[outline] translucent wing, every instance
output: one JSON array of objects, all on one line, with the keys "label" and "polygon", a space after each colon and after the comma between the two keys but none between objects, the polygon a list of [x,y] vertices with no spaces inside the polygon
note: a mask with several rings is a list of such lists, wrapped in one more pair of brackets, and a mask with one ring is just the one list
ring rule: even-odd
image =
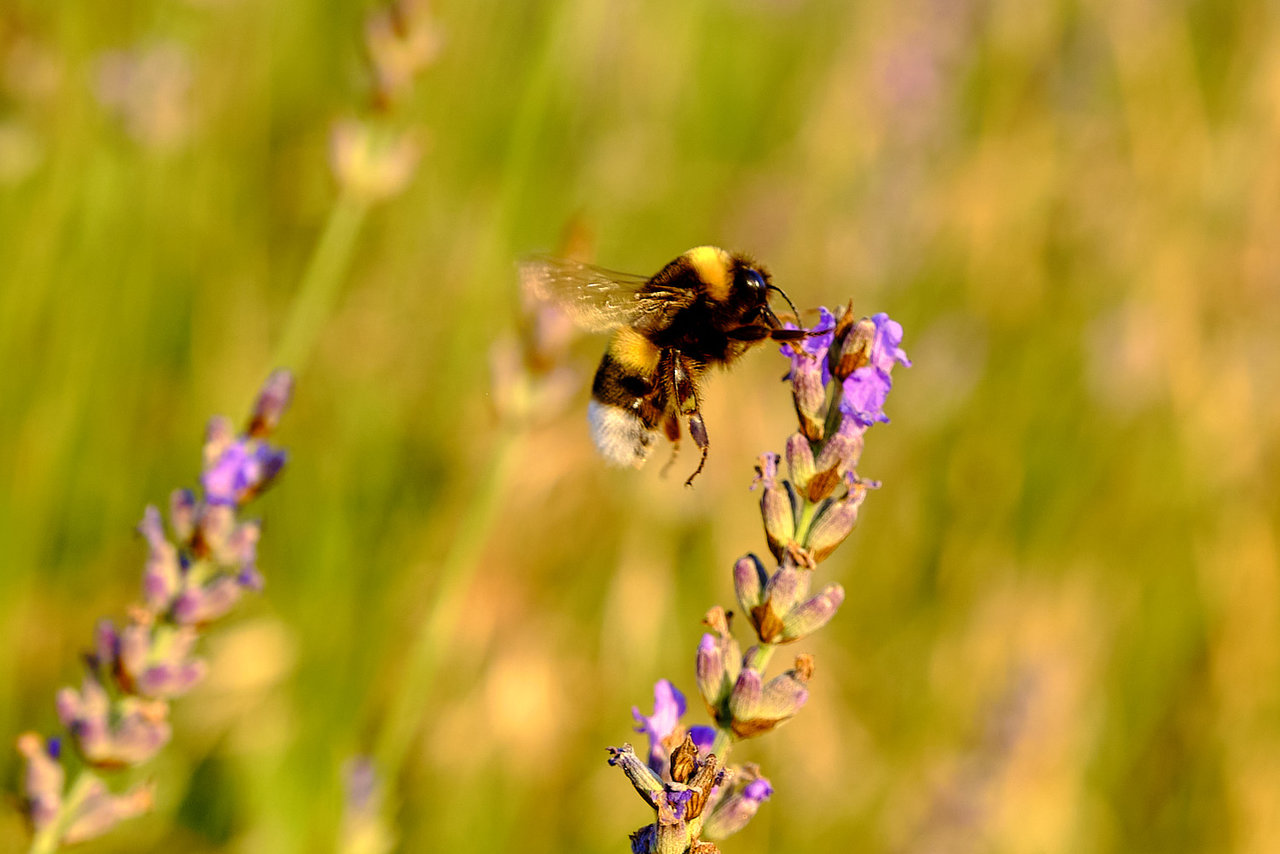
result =
[{"label": "translucent wing", "polygon": [[536,299],[549,302],[561,308],[576,325],[588,331],[602,331],[630,324],[644,311],[646,300],[639,298],[639,291],[648,281],[647,277],[614,272],[579,262],[547,256],[532,256],[522,260],[519,265],[521,284],[526,293]]}]

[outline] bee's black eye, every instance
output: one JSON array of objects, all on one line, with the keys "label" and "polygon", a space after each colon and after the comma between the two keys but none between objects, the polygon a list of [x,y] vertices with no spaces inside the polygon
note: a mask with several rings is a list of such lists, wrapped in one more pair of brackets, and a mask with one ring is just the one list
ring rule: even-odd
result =
[{"label": "bee's black eye", "polygon": [[744,277],[746,284],[752,289],[762,293],[766,290],[766,284],[761,273],[754,269],[746,269]]}]

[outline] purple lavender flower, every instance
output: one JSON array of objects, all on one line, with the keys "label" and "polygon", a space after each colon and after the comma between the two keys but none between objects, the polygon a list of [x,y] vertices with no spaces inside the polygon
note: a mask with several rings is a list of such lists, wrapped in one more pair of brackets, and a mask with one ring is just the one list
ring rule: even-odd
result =
[{"label": "purple lavender flower", "polygon": [[659,769],[666,765],[669,746],[665,743],[675,732],[681,718],[685,713],[687,706],[685,697],[669,680],[661,679],[654,686],[654,713],[649,716],[644,716],[638,707],[633,707],[632,712],[633,716],[640,725],[636,728],[637,732],[645,733],[649,739],[649,766],[660,773]]},{"label": "purple lavender flower", "polygon": [[212,419],[204,451],[203,500],[188,490],[177,490],[170,500],[172,541],[156,508],[148,507],[138,528],[148,545],[140,602],[130,607],[128,620],[120,629],[108,619],[98,623],[94,653],[86,656],[88,668],[80,689],[64,688],[57,693],[57,713],[85,767],[68,787],[55,738],[47,742],[34,732],[20,736],[17,747],[27,761],[22,796],[35,836],[32,849],[45,852],[102,834],[123,819],[149,810],[153,797],[149,785],[116,795],[92,769],[132,768],[150,760],[170,739],[169,700],[187,692],[205,676],[206,663],[193,655],[201,627],[226,613],[247,589],[261,587],[261,577],[256,566],[257,523],[238,520],[241,506],[268,486],[283,467],[285,454],[264,441],[276,424],[290,396],[292,376],[280,370],[265,385],[245,433],[236,436],[226,418]]},{"label": "purple lavender flower", "polygon": [[242,438],[224,444],[220,440],[223,425],[211,427],[210,444],[215,453],[201,476],[201,481],[207,503],[218,505],[236,505],[244,503],[266,487],[282,468],[286,460],[285,453],[256,440]]},{"label": "purple lavender flower", "polygon": [[57,694],[58,715],[87,762],[99,767],[114,768],[140,764],[148,760],[167,743],[171,735],[171,728],[168,722],[168,704],[162,701],[126,696],[114,701],[96,678],[86,675],[80,692],[64,687]]},{"label": "purple lavender flower", "polygon": [[862,427],[889,420],[882,410],[892,385],[891,372],[896,363],[909,367],[911,363],[900,346],[903,336],[902,326],[889,318],[887,314],[881,313],[874,316],[869,323],[874,324],[866,365],[856,368],[844,379],[841,412]]},{"label": "purple lavender flower", "polygon": [[765,734],[796,715],[807,701],[815,663],[812,654],[796,655],[792,668],[770,679],[766,669],[779,645],[804,639],[831,620],[846,597],[842,585],[830,582],[814,594],[814,571],[853,530],[861,503],[875,483],[856,474],[868,426],[888,419],[883,410],[895,364],[911,365],[901,347],[902,327],[884,314],[855,322],[848,308],[837,317],[824,308],[807,338],[783,346],[799,428],[785,444],[789,478],[781,477],[777,453],[761,454],[752,487],[761,486],[760,506],[766,541],[778,565],[772,572],[753,554],[739,559],[734,566],[734,585],[739,605],[760,643],[742,653],[730,630],[728,614],[718,606],[709,610],[695,658],[697,685],[714,723],[710,747],[696,745],[691,733],[680,742],[684,697],[666,680],[657,684],[653,716],[632,712],[651,738],[650,763],[640,763],[630,745],[611,749],[610,764],[620,766],[654,812],[655,821],[630,836],[634,853],[705,854],[718,850],[712,842],[742,829],[774,791],[754,765],[726,765],[726,757],[733,744]]},{"label": "purple lavender flower", "polygon": [[904,334],[901,324],[891,319],[887,314],[882,312],[873,316],[872,320],[875,325],[876,333],[870,356],[871,365],[887,373],[891,372],[895,362],[910,368],[912,365],[904,350],[900,347]]},{"label": "purple lavender flower", "polygon": [[703,826],[703,835],[713,841],[725,838],[742,829],[756,813],[761,805],[773,795],[773,788],[769,780],[762,777],[756,777],[743,785],[737,786],[735,792],[720,800]]},{"label": "purple lavender flower", "polygon": [[[812,364],[820,365],[821,383],[825,386],[830,380],[830,371],[827,361],[827,354],[834,340],[835,316],[825,307],[819,307],[820,321],[808,330],[809,335],[800,341],[798,348],[791,343],[783,344],[780,349],[783,355],[791,359],[791,368],[783,380],[791,381],[800,370],[805,370]],[[783,324],[784,328],[792,330],[798,329],[798,325],[788,322]]]}]

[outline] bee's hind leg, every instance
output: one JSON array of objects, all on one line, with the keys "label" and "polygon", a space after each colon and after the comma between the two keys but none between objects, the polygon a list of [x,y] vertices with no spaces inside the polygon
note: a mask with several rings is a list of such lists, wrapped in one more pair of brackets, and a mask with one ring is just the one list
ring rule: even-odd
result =
[{"label": "bee's hind leg", "polygon": [[700,412],[695,411],[688,416],[688,426],[691,437],[700,450],[701,454],[698,466],[685,482],[685,486],[692,486],[692,482],[703,469],[707,460],[709,444],[704,422]]},{"label": "bee's hind leg", "polygon": [[674,414],[669,414],[664,421],[665,434],[671,444],[671,455],[660,471],[660,476],[665,477],[677,459],[681,437],[681,432],[679,420]]},{"label": "bee's hind leg", "polygon": [[708,453],[709,443],[704,422],[700,410],[696,379],[698,368],[685,357],[677,355],[673,365],[671,381],[680,415],[686,417],[689,434],[701,453],[698,467],[685,482],[686,486],[691,486],[693,481],[704,468]]}]

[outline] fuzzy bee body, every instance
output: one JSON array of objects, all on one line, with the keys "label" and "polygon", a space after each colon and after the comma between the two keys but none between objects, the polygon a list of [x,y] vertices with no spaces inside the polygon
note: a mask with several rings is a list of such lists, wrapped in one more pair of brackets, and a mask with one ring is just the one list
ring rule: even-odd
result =
[{"label": "fuzzy bee body", "polygon": [[732,363],[755,344],[766,339],[793,340],[805,333],[784,329],[768,305],[768,291],[781,291],[770,283],[769,273],[745,256],[706,245],[683,253],[651,278],[618,274],[588,265],[552,258],[534,258],[521,265],[522,284],[534,297],[550,301],[562,308],[579,326],[592,331],[615,330],[595,375],[587,417],[599,453],[613,463],[638,467],[646,461],[660,429],[678,448],[682,419],[703,456],[688,483],[704,468],[709,443],[700,410],[700,381],[710,367]]}]

